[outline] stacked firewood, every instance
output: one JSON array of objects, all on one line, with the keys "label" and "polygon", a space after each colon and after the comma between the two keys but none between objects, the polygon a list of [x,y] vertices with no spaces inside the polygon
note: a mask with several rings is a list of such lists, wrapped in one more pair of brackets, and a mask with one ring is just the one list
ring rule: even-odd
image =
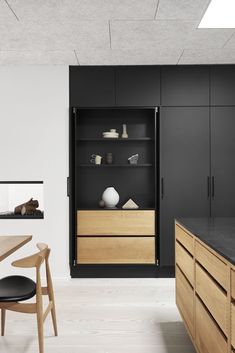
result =
[{"label": "stacked firewood", "polygon": [[22,204],[15,207],[14,212],[17,215],[23,215],[21,216],[28,215],[37,215],[43,213],[38,209],[37,208],[39,207],[39,203],[38,200],[33,200],[33,198],[30,199],[30,200]]}]

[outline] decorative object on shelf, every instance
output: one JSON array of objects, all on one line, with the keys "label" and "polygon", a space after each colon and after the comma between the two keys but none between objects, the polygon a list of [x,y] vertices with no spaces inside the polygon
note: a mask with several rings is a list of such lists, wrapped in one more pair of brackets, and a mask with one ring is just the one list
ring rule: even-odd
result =
[{"label": "decorative object on shelf", "polygon": [[111,152],[107,152],[105,155],[105,163],[108,164],[113,164],[113,153]]},{"label": "decorative object on shelf", "polygon": [[140,207],[131,199],[130,199],[121,207],[124,209],[137,209]]},{"label": "decorative object on shelf", "polygon": [[102,200],[100,200],[99,203],[99,207],[104,208],[105,206],[105,202]]},{"label": "decorative object on shelf", "polygon": [[42,212],[39,210],[36,209],[40,206],[39,205],[38,200],[33,200],[33,198],[30,199],[30,200],[25,203],[22,204],[15,207],[14,212],[15,215],[23,215],[21,216],[28,215],[40,215]]},{"label": "decorative object on shelf", "polygon": [[116,191],[114,187],[110,187],[106,188],[102,195],[102,200],[104,201],[105,205],[105,207],[110,208],[115,208],[119,201],[119,195],[117,191]]},{"label": "decorative object on shelf", "polygon": [[117,138],[119,137],[119,133],[116,132],[116,129],[110,129],[110,131],[104,132],[102,134],[104,139],[105,138]]},{"label": "decorative object on shelf", "polygon": [[139,156],[138,154],[134,154],[136,155],[132,155],[132,156],[128,158],[128,162],[131,164],[137,164]]},{"label": "decorative object on shelf", "polygon": [[128,138],[127,129],[127,128],[126,124],[121,125],[123,126],[122,138]]},{"label": "decorative object on shelf", "polygon": [[93,154],[91,156],[90,162],[97,165],[100,165],[102,161],[102,156]]}]

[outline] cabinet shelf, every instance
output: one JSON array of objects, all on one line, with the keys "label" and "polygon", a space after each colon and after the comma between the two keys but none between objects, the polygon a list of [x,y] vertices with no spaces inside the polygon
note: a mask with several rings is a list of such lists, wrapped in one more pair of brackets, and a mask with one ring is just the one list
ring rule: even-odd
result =
[{"label": "cabinet shelf", "polygon": [[154,141],[154,139],[150,137],[143,137],[141,138],[79,138],[75,141],[80,142],[105,142],[103,141],[108,142],[106,141],[111,142],[109,141],[121,142],[142,141]]},{"label": "cabinet shelf", "polygon": [[120,168],[136,168],[151,167],[154,165],[152,164],[119,164],[103,164],[99,165],[91,164],[81,164],[77,166],[80,168],[84,167],[87,168]]},{"label": "cabinet shelf", "polygon": [[76,211],[83,211],[81,210],[90,211],[121,211],[119,210],[126,211],[145,211],[151,210],[155,211],[155,208],[151,207],[140,207],[137,209],[131,208],[133,209],[123,209],[122,207],[112,208],[105,208],[98,207],[100,208],[92,207],[91,208],[85,207],[80,207],[76,209],[78,210]]}]

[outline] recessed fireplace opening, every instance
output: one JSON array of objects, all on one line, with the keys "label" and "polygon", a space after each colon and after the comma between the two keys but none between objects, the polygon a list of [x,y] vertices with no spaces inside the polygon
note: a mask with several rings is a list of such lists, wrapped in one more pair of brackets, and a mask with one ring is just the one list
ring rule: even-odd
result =
[{"label": "recessed fireplace opening", "polygon": [[0,181],[0,219],[40,219],[44,218],[43,186],[43,181]]}]

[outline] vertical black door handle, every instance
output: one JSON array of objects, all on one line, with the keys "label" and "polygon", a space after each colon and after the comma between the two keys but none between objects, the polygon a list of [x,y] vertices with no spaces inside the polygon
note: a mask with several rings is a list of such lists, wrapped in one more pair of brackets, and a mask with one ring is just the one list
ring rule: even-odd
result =
[{"label": "vertical black door handle", "polygon": [[71,178],[67,177],[67,195],[69,198],[70,194],[70,179]]},{"label": "vertical black door handle", "polygon": [[161,181],[161,199],[165,198],[164,197],[164,180],[162,176]]},{"label": "vertical black door handle", "polygon": [[207,198],[211,197],[210,196],[210,178],[211,177],[207,176]]},{"label": "vertical black door handle", "polygon": [[214,200],[215,192],[215,178],[216,177],[212,176],[212,197]]}]

